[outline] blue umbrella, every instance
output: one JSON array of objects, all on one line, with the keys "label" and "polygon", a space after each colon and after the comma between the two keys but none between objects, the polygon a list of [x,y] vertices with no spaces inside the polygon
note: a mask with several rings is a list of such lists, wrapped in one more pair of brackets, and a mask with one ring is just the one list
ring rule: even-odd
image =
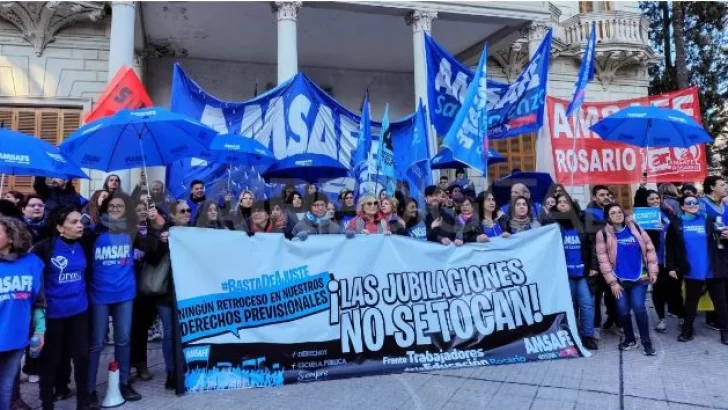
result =
[{"label": "blue umbrella", "polygon": [[220,134],[213,139],[210,145],[210,151],[209,155],[212,161],[235,165],[253,166],[265,168],[273,164],[276,160],[273,153],[261,143],[254,139],[235,134]]},{"label": "blue umbrella", "polygon": [[168,165],[177,160],[198,156],[207,151],[211,141],[217,133],[212,129],[185,116],[156,107],[137,110],[123,110],[112,116],[94,121],[81,127],[60,145],[61,152],[80,166],[107,172],[118,170],[152,166]]},{"label": "blue umbrella", "polygon": [[0,128],[0,173],[7,175],[40,176],[53,177],[67,179],[82,178],[87,179],[88,177],[77,165],[66,159],[55,146],[39,138],[18,132]]},{"label": "blue umbrella", "polygon": [[[451,149],[444,148],[436,155],[431,159],[431,169],[454,169],[467,168],[468,165],[454,159]],[[489,149],[486,161],[488,166],[500,163],[507,162],[507,159],[497,152],[492,149]]]},{"label": "blue umbrella", "polygon": [[262,174],[266,180],[275,179],[293,179],[302,180],[309,183],[315,183],[338,178],[345,177],[348,175],[348,169],[335,159],[321,154],[303,153],[290,156],[277,162]]},{"label": "blue umbrella", "polygon": [[531,202],[542,202],[554,182],[550,174],[538,172],[515,172],[494,182],[492,188],[494,196],[497,202],[502,205],[509,203],[511,187],[517,183],[522,183],[528,188],[531,194]]},{"label": "blue umbrella", "polygon": [[689,116],[677,110],[650,106],[634,106],[623,109],[612,115],[603,119],[590,128],[603,139],[609,141],[619,142],[640,147],[654,147],[658,148],[671,147],[687,148],[697,144],[714,142],[711,137],[699,123]]}]

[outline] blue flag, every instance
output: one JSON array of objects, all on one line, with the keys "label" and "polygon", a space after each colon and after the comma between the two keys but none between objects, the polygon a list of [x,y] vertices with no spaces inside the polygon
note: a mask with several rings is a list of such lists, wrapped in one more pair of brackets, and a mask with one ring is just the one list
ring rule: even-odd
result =
[{"label": "blue flag", "polygon": [[484,152],[484,146],[488,128],[488,111],[486,106],[487,90],[487,63],[487,44],[483,50],[474,78],[469,87],[464,101],[453,122],[452,126],[443,140],[443,145],[451,150],[454,159],[468,165],[486,175],[487,167]]},{"label": "blue flag", "polygon": [[428,145],[427,120],[427,114],[422,101],[420,101],[418,109],[414,114],[390,125],[394,158],[396,179],[408,184],[411,197],[417,199],[420,206],[424,206],[424,190],[426,186],[431,184],[431,172]]},{"label": "blue flag", "polygon": [[[445,135],[451,127],[454,118],[464,100],[469,85],[473,79],[474,73],[444,49],[430,36],[426,35],[425,40],[428,86],[427,84],[429,116],[438,135]],[[489,109],[495,105],[508,88],[508,84],[488,80],[488,95],[487,100]]]},{"label": "blue flag", "polygon": [[352,161],[357,188],[356,191],[361,194],[366,192],[374,193],[370,183],[373,171],[370,167],[369,160],[372,142],[370,114],[370,106],[368,92],[366,91],[362,105],[361,114],[361,118],[359,126],[359,134],[355,151],[353,156]]},{"label": "blue flag", "polygon": [[394,159],[391,134],[388,108],[388,104],[386,104],[381,126],[379,142],[379,146],[377,154],[377,161],[376,176],[385,187],[389,196],[393,195],[396,188],[396,182],[394,164]]},{"label": "blue flag", "polygon": [[552,41],[552,30],[549,30],[541,44],[516,81],[510,85],[507,90],[489,113],[489,119],[488,138],[493,140],[512,137],[536,131],[543,126],[551,45]]},{"label": "blue flag", "polygon": [[594,22],[592,22],[590,34],[582,60],[576,83],[575,84],[574,94],[566,112],[566,116],[570,117],[574,111],[578,110],[584,101],[587,83],[594,78],[595,66],[596,32]]}]

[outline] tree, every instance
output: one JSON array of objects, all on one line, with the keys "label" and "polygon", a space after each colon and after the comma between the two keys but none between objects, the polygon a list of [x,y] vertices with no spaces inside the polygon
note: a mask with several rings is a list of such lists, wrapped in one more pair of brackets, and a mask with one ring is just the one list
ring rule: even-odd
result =
[{"label": "tree", "polygon": [[[648,70],[651,78],[649,94],[658,94],[692,86],[698,86],[704,126],[713,137],[717,137],[728,128],[728,119],[726,102],[728,101],[728,6],[722,2],[640,2],[640,6],[649,24],[649,38],[654,51],[663,55],[663,59]],[[728,172],[728,149],[724,149],[722,168]]]}]

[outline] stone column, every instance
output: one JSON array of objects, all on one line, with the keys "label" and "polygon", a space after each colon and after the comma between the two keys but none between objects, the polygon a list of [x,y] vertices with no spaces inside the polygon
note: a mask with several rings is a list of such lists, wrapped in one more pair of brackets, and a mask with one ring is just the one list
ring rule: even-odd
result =
[{"label": "stone column", "polygon": [[[110,82],[120,68],[125,65],[129,67],[133,68],[135,63],[134,52],[135,23],[136,15],[136,2],[130,1],[113,1],[111,5],[112,11],[112,18],[109,45],[109,60],[108,79]],[[137,181],[132,181],[132,174],[131,170],[122,170],[112,173],[120,176],[122,183],[121,187],[125,192],[130,193]],[[99,183],[97,189],[101,189],[101,183]]]},{"label": "stone column", "polygon": [[276,15],[277,27],[277,78],[278,84],[283,83],[298,73],[297,42],[297,11],[302,5],[302,1],[275,1],[272,5],[272,9]]},{"label": "stone column", "polygon": [[[420,100],[426,108],[428,104],[427,91],[427,64],[425,46],[425,33],[430,33],[432,21],[437,17],[437,12],[428,12],[417,10],[413,10],[406,18],[407,24],[412,26],[413,30],[414,73],[415,97],[415,102],[414,106],[416,111]],[[428,132],[428,137],[430,157],[433,157],[438,151],[438,142],[436,133],[431,129],[429,115],[427,116]],[[439,172],[435,176],[439,178]]]}]

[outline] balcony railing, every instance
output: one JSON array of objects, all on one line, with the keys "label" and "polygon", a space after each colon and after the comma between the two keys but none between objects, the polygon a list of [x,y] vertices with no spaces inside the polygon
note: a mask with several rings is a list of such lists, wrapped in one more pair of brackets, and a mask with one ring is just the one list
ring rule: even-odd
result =
[{"label": "balcony railing", "polygon": [[587,42],[592,22],[596,23],[597,43],[602,44],[616,43],[621,44],[632,44],[644,46],[649,46],[647,30],[649,24],[640,14],[623,11],[606,11],[593,13],[579,14],[574,16],[561,23],[562,38],[567,45],[579,45]]}]

